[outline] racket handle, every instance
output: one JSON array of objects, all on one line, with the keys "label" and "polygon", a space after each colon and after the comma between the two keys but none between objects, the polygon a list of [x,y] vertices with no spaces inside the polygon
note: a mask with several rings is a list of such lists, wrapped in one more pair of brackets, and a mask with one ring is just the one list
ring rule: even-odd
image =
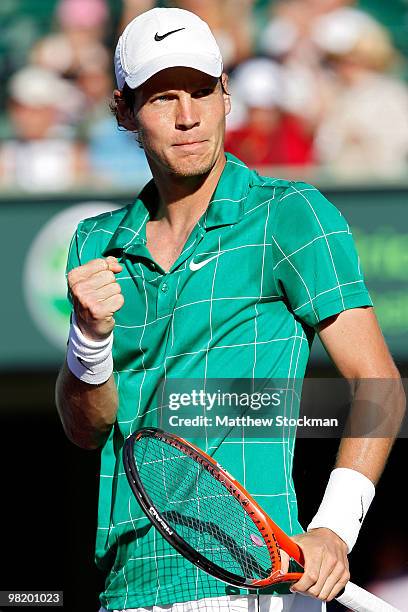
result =
[{"label": "racket handle", "polygon": [[354,612],[401,612],[386,602],[351,582],[348,582],[341,595],[336,598],[337,601]]}]

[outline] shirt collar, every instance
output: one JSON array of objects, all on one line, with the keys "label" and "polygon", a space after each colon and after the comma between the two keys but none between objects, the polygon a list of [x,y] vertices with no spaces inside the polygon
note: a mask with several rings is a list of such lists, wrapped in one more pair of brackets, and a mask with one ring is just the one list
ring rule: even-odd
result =
[{"label": "shirt collar", "polygon": [[219,226],[236,224],[241,218],[243,214],[244,202],[249,190],[251,172],[245,164],[230,154],[226,153],[226,163],[216,188],[205,213],[203,222],[204,226],[207,230]]},{"label": "shirt collar", "polygon": [[[216,227],[235,224],[239,222],[243,214],[244,202],[249,189],[251,172],[245,164],[230,154],[226,153],[226,163],[216,188],[207,208],[200,221],[205,231]],[[146,246],[146,223],[153,214],[157,203],[157,192],[153,179],[143,189],[135,203],[131,205],[112,237],[103,253],[105,255],[114,254],[119,251],[133,253],[134,247]]]}]

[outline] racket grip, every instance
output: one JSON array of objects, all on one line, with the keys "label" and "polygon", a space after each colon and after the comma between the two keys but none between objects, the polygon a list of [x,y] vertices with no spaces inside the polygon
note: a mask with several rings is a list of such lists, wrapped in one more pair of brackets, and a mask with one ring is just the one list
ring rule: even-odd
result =
[{"label": "racket grip", "polygon": [[351,582],[348,582],[341,595],[335,598],[337,601],[354,612],[401,612],[394,607],[372,594],[362,588]]}]

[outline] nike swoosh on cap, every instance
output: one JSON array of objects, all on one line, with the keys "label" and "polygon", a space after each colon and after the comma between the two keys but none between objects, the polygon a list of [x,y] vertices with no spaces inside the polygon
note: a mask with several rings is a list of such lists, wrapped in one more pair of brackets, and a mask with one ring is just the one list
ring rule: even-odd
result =
[{"label": "nike swoosh on cap", "polygon": [[185,27],[183,27],[166,33],[163,35],[159,35],[158,31],[154,36],[154,40],[157,41],[161,41],[167,37],[172,34],[180,31],[185,29]]},{"label": "nike swoosh on cap", "polygon": [[200,269],[206,265],[208,263],[219,256],[217,254],[199,263],[194,263],[194,261],[192,259],[189,266],[191,271],[196,271]]}]

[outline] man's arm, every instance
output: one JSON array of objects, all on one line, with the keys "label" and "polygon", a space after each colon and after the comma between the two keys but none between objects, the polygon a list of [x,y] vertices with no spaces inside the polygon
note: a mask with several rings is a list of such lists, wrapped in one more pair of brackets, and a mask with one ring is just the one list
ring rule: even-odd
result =
[{"label": "man's arm", "polygon": [[[344,311],[322,322],[317,331],[328,353],[341,374],[347,379],[362,382],[372,379],[381,379],[380,384],[372,387],[383,391],[373,400],[388,420],[387,427],[389,434],[382,437],[345,438],[341,440],[335,467],[347,468],[359,472],[376,484],[384,468],[396,434],[405,412],[405,397],[399,373],[393,361],[386,345],[372,308],[357,308]],[[299,592],[330,601],[339,593],[349,579],[347,555],[348,547],[342,539],[328,528],[317,528],[294,538],[302,548],[305,558],[305,574],[293,587],[293,592]],[[352,407],[351,419],[358,408]],[[363,393],[369,393],[366,388]]]},{"label": "man's arm", "polygon": [[[380,478],[400,424],[405,412],[405,396],[399,372],[394,363],[385,342],[372,308],[359,308],[345,311],[320,324],[319,335],[321,340],[334,363],[342,375],[350,381],[362,381],[360,394],[364,395],[377,394],[373,398],[373,408],[375,403],[381,411],[377,418],[384,416],[387,420],[387,428],[390,435],[382,437],[345,438],[341,441],[337,458],[336,467],[346,467],[359,471],[376,484]],[[359,390],[355,388],[355,394],[358,399]],[[369,397],[367,397],[367,406],[369,411]],[[379,379],[377,383],[374,379]]]},{"label": "man's arm", "polygon": [[[104,376],[102,361],[102,383],[98,377],[96,385],[87,382],[92,376],[92,360],[97,352],[100,343],[105,347],[111,336],[115,322],[112,315],[123,306],[124,300],[114,274],[121,271],[122,267],[114,257],[91,261],[70,271],[68,275],[68,283],[73,302],[77,329],[77,335],[73,339],[72,324],[67,355],[75,362],[72,345],[74,340],[76,354],[81,351],[81,337],[85,348],[89,349],[91,363],[86,363],[86,350],[84,359],[79,358],[78,371],[84,370],[85,374],[82,381],[79,372],[76,376],[68,366],[70,359],[65,362],[58,377],[56,387],[56,404],[65,432],[70,440],[83,448],[94,449],[104,444],[115,421],[118,404],[118,397],[112,374],[112,365]],[[111,360],[109,347],[104,349],[103,359],[107,351]]]},{"label": "man's arm", "polygon": [[103,385],[93,385],[83,382],[71,373],[65,361],[60,371],[56,385],[56,405],[67,437],[74,443],[84,449],[93,450],[104,444],[115,421],[118,404],[116,387],[112,375]]}]

